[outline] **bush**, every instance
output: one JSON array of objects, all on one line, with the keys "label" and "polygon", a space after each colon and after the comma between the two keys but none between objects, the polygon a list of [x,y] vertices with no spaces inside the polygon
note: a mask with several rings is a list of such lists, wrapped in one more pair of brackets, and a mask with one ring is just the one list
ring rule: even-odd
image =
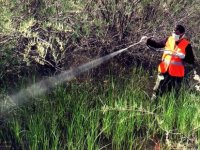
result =
[{"label": "bush", "polygon": [[[2,47],[2,53],[9,51],[9,55],[18,57],[15,58],[20,65],[33,66],[41,67],[46,66],[51,67],[58,71],[82,64],[83,63],[124,47],[129,43],[133,43],[138,41],[142,35],[153,36],[157,38],[165,37],[171,34],[174,25],[180,23],[185,25],[187,29],[187,36],[191,41],[197,56],[199,56],[199,21],[200,9],[198,1],[189,2],[184,0],[179,2],[173,1],[144,0],[138,1],[132,0],[128,1],[124,0],[120,1],[111,0],[93,1],[74,1],[72,0],[68,1],[60,0],[56,1],[44,0],[31,0],[26,2],[18,1],[1,1],[2,8],[0,11],[1,14],[0,19],[0,43],[7,46],[5,47],[11,47],[14,49],[9,49]],[[119,58],[124,60],[119,62],[124,62],[128,59],[127,55],[137,59],[141,62],[144,60],[149,63],[154,55],[143,47],[139,47],[143,51],[137,52],[129,52],[122,57]],[[19,71],[24,66],[19,66]]]}]

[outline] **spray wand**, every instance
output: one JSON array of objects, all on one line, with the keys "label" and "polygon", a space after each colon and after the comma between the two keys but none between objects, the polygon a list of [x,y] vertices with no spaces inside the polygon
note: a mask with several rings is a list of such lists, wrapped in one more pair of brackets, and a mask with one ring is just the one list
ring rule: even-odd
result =
[{"label": "spray wand", "polygon": [[[151,46],[147,45],[147,47],[151,50],[158,52],[165,52],[165,54],[173,56],[178,57],[182,59],[186,56],[185,55],[181,53],[176,51],[177,50],[172,51],[172,50],[161,49],[155,48]],[[143,36],[140,41],[144,42],[147,41],[148,37],[147,36]],[[177,48],[176,46],[175,50]]]}]

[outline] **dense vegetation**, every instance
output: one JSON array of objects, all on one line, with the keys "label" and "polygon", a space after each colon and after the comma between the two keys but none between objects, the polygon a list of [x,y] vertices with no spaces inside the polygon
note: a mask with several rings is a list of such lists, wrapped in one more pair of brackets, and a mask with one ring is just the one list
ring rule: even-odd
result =
[{"label": "dense vegetation", "polygon": [[[53,89],[44,95],[33,98],[27,103],[0,114],[0,147],[10,146],[15,149],[151,149],[155,148],[168,149],[177,148],[181,149],[198,148],[200,141],[199,95],[195,91],[189,90],[187,86],[182,89],[179,99],[175,98],[173,92],[160,98],[157,102],[148,102],[150,90],[154,79],[150,76],[155,75],[156,66],[160,56],[143,45],[139,45],[95,69],[84,74],[77,79]],[[120,0],[48,0],[0,0],[0,49],[0,58],[1,107],[6,105],[6,96],[25,87],[29,83],[48,76],[57,74],[64,71],[127,46],[138,41],[142,35],[152,36],[157,39],[170,35],[175,24],[184,24],[187,29],[187,37],[191,41],[197,60],[196,66],[198,72],[198,63],[200,39],[200,4],[199,0],[190,1],[184,0],[178,2],[170,0]]]},{"label": "dense vegetation", "polygon": [[[0,27],[1,59],[1,77],[3,78],[11,74],[19,76],[32,70],[42,70],[44,73],[47,67],[51,71],[58,72],[83,63],[92,59],[96,58],[126,46],[131,43],[137,42],[142,35],[154,36],[156,38],[165,37],[170,34],[175,24],[184,24],[187,29],[187,36],[191,41],[195,51],[198,56],[199,42],[199,16],[200,10],[198,1],[183,1],[179,2],[167,1],[167,2],[155,0],[154,1],[142,0],[119,1],[115,0],[105,1],[106,0],[79,1],[67,0],[69,1],[60,0],[56,1],[46,0],[13,1],[5,0],[0,1],[1,8]],[[139,54],[143,60],[150,59],[148,50],[143,47]],[[135,56],[137,51],[135,49],[129,52],[129,56]],[[125,66],[129,62],[126,57],[120,62],[125,62]]]}]

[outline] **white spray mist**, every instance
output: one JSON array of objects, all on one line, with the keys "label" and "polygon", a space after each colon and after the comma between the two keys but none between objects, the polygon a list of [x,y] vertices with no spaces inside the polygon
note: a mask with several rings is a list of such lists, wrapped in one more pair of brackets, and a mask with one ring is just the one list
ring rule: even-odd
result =
[{"label": "white spray mist", "polygon": [[140,41],[136,43],[131,45],[128,47],[117,51],[100,58],[94,60],[90,62],[84,64],[74,69],[69,70],[62,73],[58,75],[53,77],[49,77],[49,78],[36,83],[25,89],[20,90],[17,94],[9,96],[8,98],[0,104],[0,112],[5,112],[14,107],[19,106],[24,103],[30,100],[30,98],[32,98],[40,95],[44,93],[49,89],[54,87],[66,81],[69,81],[75,77],[82,73],[98,66],[106,61],[123,52],[132,47],[137,45],[138,44],[142,42]]}]

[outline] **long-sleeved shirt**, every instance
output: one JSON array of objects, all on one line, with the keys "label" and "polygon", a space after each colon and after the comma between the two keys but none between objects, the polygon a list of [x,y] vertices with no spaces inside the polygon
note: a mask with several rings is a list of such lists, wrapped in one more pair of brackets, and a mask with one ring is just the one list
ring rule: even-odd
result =
[{"label": "long-sleeved shirt", "polygon": [[[195,59],[194,56],[191,44],[188,44],[185,50],[186,54],[185,55],[185,59],[184,57],[183,61],[190,64],[194,64]],[[148,39],[146,44],[149,46],[156,48],[164,48],[168,39],[168,38],[163,39],[159,41],[156,41],[150,38]],[[176,42],[176,45],[180,44],[178,43],[180,42]]]}]

